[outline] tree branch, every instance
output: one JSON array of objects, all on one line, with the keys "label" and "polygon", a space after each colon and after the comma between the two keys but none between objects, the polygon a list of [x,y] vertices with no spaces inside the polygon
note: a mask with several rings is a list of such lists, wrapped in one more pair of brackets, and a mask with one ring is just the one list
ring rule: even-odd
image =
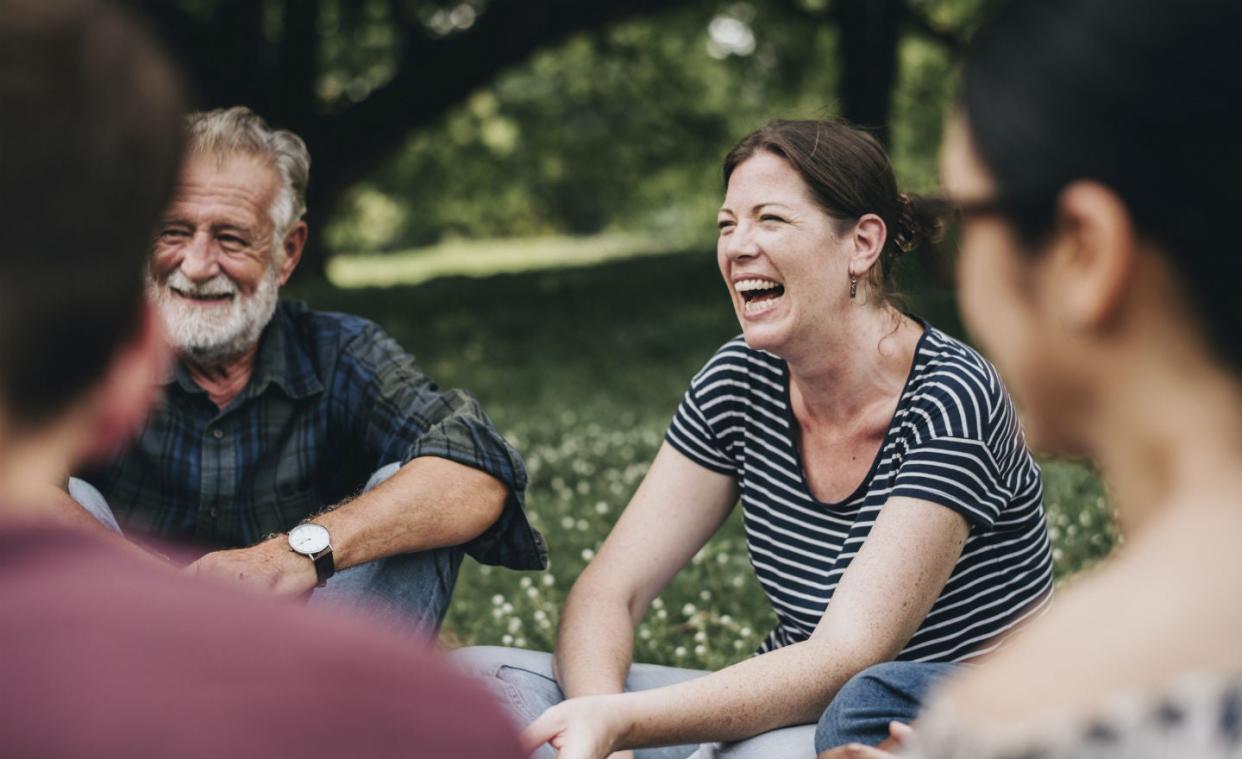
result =
[{"label": "tree branch", "polygon": [[406,52],[393,79],[332,120],[314,142],[312,152],[329,153],[321,162],[338,166],[337,180],[346,184],[361,177],[378,164],[410,132],[438,118],[444,111],[490,80],[503,69],[522,60],[541,47],[555,43],[573,33],[596,28],[627,17],[687,5],[689,0],[616,0],[612,2],[584,2],[580,0],[549,0],[540,3],[529,0],[495,0],[469,30],[440,39],[430,39]]}]

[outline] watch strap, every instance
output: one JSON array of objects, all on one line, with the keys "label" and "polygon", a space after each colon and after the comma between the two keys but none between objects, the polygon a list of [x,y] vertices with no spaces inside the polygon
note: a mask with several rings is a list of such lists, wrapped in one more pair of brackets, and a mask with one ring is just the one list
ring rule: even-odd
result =
[{"label": "watch strap", "polygon": [[323,587],[326,583],[335,573],[335,566],[332,548],[329,546],[320,552],[309,556],[313,563],[317,577],[317,587]]}]

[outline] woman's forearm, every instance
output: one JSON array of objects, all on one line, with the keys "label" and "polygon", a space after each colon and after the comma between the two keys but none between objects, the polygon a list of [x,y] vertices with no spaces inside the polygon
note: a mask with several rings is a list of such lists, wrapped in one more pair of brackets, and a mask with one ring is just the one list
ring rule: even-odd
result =
[{"label": "woman's forearm", "polygon": [[816,722],[833,696],[854,674],[883,658],[871,650],[832,646],[824,642],[812,640],[799,643],[738,663],[713,674],[672,686],[621,696],[616,703],[626,726],[619,745],[625,748],[704,742],[741,740],[778,727]]},{"label": "woman's forearm", "polygon": [[563,610],[554,659],[557,678],[563,692],[570,698],[588,695],[614,694],[623,692],[633,653],[633,618],[624,597],[584,585],[581,580],[570,593]]}]

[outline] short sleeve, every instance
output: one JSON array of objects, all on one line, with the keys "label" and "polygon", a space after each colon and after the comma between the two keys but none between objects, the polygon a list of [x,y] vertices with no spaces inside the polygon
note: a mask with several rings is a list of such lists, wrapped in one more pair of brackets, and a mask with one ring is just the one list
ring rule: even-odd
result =
[{"label": "short sleeve", "polygon": [[1035,466],[1021,439],[1012,405],[997,377],[990,371],[979,375],[960,369],[942,372],[913,398],[904,425],[907,447],[897,471],[890,497],[908,497],[942,505],[962,515],[975,529],[991,529],[1007,506],[1015,500],[1013,486],[1015,468]]},{"label": "short sleeve", "polygon": [[734,355],[733,343],[729,343],[717,353],[692,381],[666,432],[666,439],[671,446],[696,463],[710,470],[731,476],[738,475],[738,466],[722,431],[730,426],[736,414],[739,395],[746,392],[746,381]]}]

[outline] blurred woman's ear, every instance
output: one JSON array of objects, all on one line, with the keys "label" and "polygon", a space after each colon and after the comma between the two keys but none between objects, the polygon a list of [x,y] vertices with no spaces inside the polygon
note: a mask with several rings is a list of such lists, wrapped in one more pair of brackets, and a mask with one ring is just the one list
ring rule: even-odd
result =
[{"label": "blurred woman's ear", "polygon": [[1053,281],[1045,283],[1054,291],[1049,294],[1061,324],[1075,331],[1094,332],[1108,327],[1122,310],[1133,283],[1138,241],[1126,206],[1112,190],[1097,182],[1077,181],[1066,187],[1058,198],[1056,232],[1050,239],[1051,248],[1045,254]]}]

